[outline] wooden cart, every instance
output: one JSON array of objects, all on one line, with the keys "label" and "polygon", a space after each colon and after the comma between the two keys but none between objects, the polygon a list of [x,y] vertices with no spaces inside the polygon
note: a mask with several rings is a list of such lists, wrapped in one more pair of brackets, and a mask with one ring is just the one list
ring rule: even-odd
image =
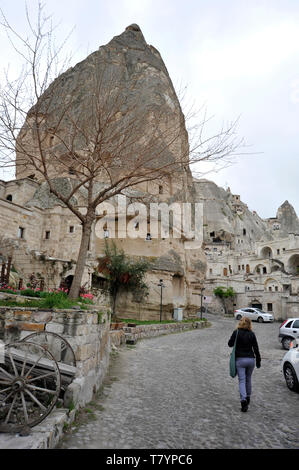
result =
[{"label": "wooden cart", "polygon": [[67,387],[72,381],[76,372],[76,362],[73,350],[68,342],[62,337],[54,333],[44,332],[38,332],[28,336],[21,341],[5,345],[2,364],[0,361],[0,432],[17,432],[24,427],[29,428],[41,423],[54,408],[59,398],[62,398]]}]

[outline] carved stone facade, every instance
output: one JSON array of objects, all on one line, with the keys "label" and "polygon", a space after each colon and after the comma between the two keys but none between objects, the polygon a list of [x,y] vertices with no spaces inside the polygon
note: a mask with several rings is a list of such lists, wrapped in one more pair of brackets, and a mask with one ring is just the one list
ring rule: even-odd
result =
[{"label": "carved stone facade", "polygon": [[[75,216],[65,207],[57,201],[45,203],[45,196],[41,189],[42,185],[28,178],[1,183],[0,204],[1,229],[0,227],[1,242],[0,253],[4,260],[12,256],[13,270],[11,279],[17,288],[20,280],[26,285],[32,273],[44,281],[46,288],[58,287],[63,279],[71,279],[74,273],[75,262],[79,248],[81,233],[81,226]],[[133,257],[144,257],[149,259],[154,268],[147,274],[147,283],[150,289],[147,301],[133,299],[132,295],[119,297],[118,308],[119,315],[128,318],[159,318],[160,306],[160,294],[159,281],[163,278],[163,318],[171,318],[175,307],[182,307],[186,314],[196,314],[200,304],[200,289],[202,285],[205,271],[205,257],[200,246],[195,248],[184,238],[173,238],[163,239],[143,239],[118,238],[114,240],[119,247],[123,248],[126,254]],[[94,229],[90,241],[90,247],[82,284],[88,289],[92,289],[92,274],[96,272],[99,257],[103,256],[105,248],[103,239],[98,239]],[[34,206],[32,200],[38,201]]]},{"label": "carved stone facade", "polygon": [[[277,320],[299,315],[299,241],[298,218],[294,209],[287,201],[278,209],[276,218],[262,220],[255,211],[251,212],[238,196],[233,196],[230,192],[216,186],[213,182],[202,180],[198,182],[204,200],[205,228],[205,251],[207,258],[207,269],[205,285],[205,297],[209,303],[204,303],[205,307],[212,311],[222,311],[222,305],[212,293],[217,286],[232,287],[237,294],[234,300],[234,309],[251,306],[255,306],[272,313]],[[235,212],[235,203],[237,197],[239,212]]]}]

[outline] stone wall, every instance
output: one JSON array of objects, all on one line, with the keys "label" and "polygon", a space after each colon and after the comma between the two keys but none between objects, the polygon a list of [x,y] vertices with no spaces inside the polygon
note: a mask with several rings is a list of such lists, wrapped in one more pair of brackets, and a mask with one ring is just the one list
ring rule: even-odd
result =
[{"label": "stone wall", "polygon": [[139,339],[148,338],[168,334],[172,333],[176,333],[189,330],[195,328],[203,328],[211,325],[206,321],[196,321],[192,322],[182,322],[163,324],[138,325],[134,327],[122,327],[125,334],[125,339],[127,343],[135,343]]},{"label": "stone wall", "polygon": [[[24,246],[29,250],[34,250],[48,255],[54,258],[69,260],[77,258],[80,244],[82,229],[77,217],[71,213],[68,209],[57,204],[55,207],[39,207],[33,205],[29,207],[31,201],[23,200],[23,206],[0,198],[0,235],[6,239],[10,239],[16,245]],[[19,235],[19,227],[23,227],[23,234],[21,239]],[[24,179],[17,187],[20,191],[22,188],[22,184],[26,184]],[[16,195],[11,191],[14,197]]]},{"label": "stone wall", "polygon": [[96,311],[66,310],[40,310],[36,308],[0,307],[0,339],[7,343],[20,340],[33,332],[46,331],[59,334],[69,342],[75,353],[77,372],[73,381],[68,387],[64,396],[64,407],[74,406],[76,407],[83,406],[91,400],[94,394],[100,387],[109,365],[110,345],[110,322],[106,313],[101,314]]}]

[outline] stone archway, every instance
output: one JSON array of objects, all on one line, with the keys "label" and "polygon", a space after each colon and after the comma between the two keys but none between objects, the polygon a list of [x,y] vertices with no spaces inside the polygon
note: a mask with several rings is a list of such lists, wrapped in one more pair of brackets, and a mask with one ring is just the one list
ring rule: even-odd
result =
[{"label": "stone archway", "polygon": [[258,299],[254,299],[253,301],[252,299],[251,306],[253,308],[260,308],[258,309],[262,310],[262,306],[263,308],[261,301]]},{"label": "stone archway", "polygon": [[264,284],[264,290],[267,291],[277,292],[282,290],[282,286],[281,285],[276,279],[272,278],[267,278]]},{"label": "stone archway", "polygon": [[267,267],[262,264],[258,264],[254,269],[254,273],[259,274],[267,274]]},{"label": "stone archway", "polygon": [[266,246],[262,248],[260,252],[260,258],[265,259],[269,259],[273,258],[273,253],[272,249],[268,246]]},{"label": "stone archway", "polygon": [[299,275],[299,254],[294,254],[289,258],[287,266],[288,266],[288,272],[294,275]]},{"label": "stone archway", "polygon": [[61,284],[64,288],[68,289],[68,291],[70,290],[73,280],[74,276],[72,275],[70,275],[66,277]]}]

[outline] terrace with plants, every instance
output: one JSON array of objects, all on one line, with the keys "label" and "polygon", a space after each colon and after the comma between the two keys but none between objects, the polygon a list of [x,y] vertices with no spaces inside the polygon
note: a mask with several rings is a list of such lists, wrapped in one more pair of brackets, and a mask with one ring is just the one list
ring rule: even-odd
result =
[{"label": "terrace with plants", "polygon": [[[84,310],[90,308],[91,305],[94,305],[94,298],[93,294],[86,292],[82,289],[79,298],[75,299],[70,299],[68,296],[68,289],[62,288],[43,290],[39,288],[25,287],[18,289],[5,284],[0,287],[0,294],[9,294],[0,299],[0,306],[10,306],[47,308],[68,309],[78,306]],[[20,298],[24,296],[24,299]]]}]

